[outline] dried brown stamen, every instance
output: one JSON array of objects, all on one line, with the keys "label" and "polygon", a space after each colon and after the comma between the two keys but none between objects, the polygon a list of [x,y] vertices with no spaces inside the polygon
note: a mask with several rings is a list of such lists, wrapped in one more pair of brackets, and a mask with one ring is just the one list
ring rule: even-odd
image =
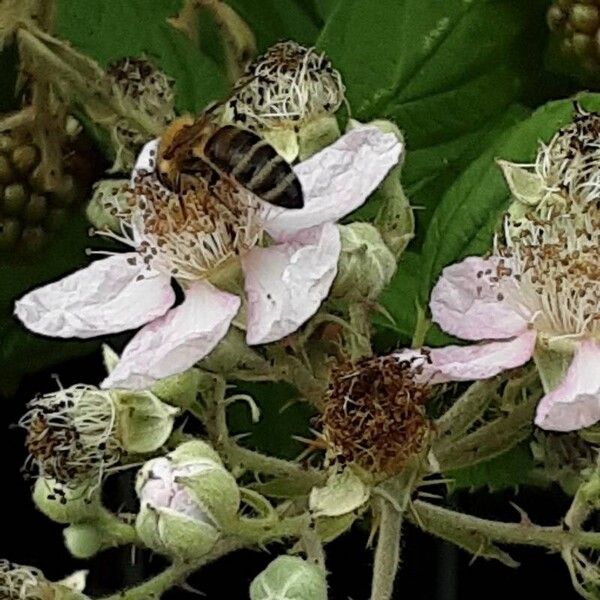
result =
[{"label": "dried brown stamen", "polygon": [[424,406],[429,396],[429,386],[415,382],[413,367],[405,361],[401,362],[394,356],[360,360],[357,364],[346,363],[336,368],[333,373],[324,412],[321,418],[323,433],[331,452],[339,462],[355,463],[372,472],[392,474],[399,471],[410,457],[421,452],[427,442],[431,428],[430,422],[426,416]]}]

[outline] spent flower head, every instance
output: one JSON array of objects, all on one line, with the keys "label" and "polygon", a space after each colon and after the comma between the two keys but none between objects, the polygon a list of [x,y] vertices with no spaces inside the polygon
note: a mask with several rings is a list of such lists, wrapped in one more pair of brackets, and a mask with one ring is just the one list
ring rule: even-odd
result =
[{"label": "spent flower head", "polygon": [[232,113],[233,120],[254,129],[296,128],[321,116],[335,113],[344,101],[345,90],[340,73],[334,68],[327,57],[313,48],[307,48],[293,41],[285,41],[275,44],[248,66],[236,85],[228,106]]},{"label": "spent flower head", "polygon": [[84,583],[81,573],[74,574],[73,581],[64,580],[57,583],[48,581],[40,570],[32,567],[18,565],[5,560],[0,560],[0,599],[5,600],[89,600],[86,596],[79,591]]},{"label": "spent flower head", "polygon": [[90,486],[92,491],[97,483],[117,466],[124,453],[140,454],[154,451],[163,445],[171,433],[175,417],[179,411],[161,401],[150,392],[106,391],[87,385],[79,384],[33,399],[27,406],[28,410],[18,423],[26,430],[26,445],[29,455],[25,466],[46,480],[54,480],[54,495],[66,502],[73,494],[66,494],[65,488],[75,489]]},{"label": "spent flower head", "polygon": [[576,103],[572,122],[559,129],[549,142],[540,142],[535,159],[531,164],[499,161],[514,199],[524,204],[526,209],[521,209],[521,213],[533,211],[543,218],[548,218],[558,212],[569,211],[573,203],[585,204],[596,202],[600,199],[600,173],[598,166],[600,159],[600,117],[598,113],[586,111]]},{"label": "spent flower head", "polygon": [[378,474],[391,474],[399,471],[410,457],[421,452],[427,444],[432,427],[423,407],[429,396],[429,386],[416,380],[415,371],[408,360],[399,360],[394,356],[362,359],[356,363],[346,363],[336,367],[333,371],[322,418],[323,435],[333,459],[343,463],[353,463],[368,471]]},{"label": "spent flower head", "polygon": [[[174,81],[153,65],[151,61],[144,57],[140,58],[125,57],[110,64],[107,70],[109,82],[120,90],[123,95],[130,100],[138,110],[152,118],[160,125],[165,126],[175,118],[175,104]],[[135,162],[135,158],[145,143],[149,141],[146,135],[131,125],[126,118],[118,120],[111,132],[117,149],[117,154],[112,170],[119,171],[131,169]]]},{"label": "spent flower head", "polygon": [[38,397],[28,403],[26,412],[18,424],[26,430],[26,446],[29,453],[26,465],[41,477],[54,479],[59,485],[76,486],[99,479],[118,464],[123,450],[117,436],[117,409],[110,394],[87,385],[80,384],[67,388],[62,388],[55,392]]}]

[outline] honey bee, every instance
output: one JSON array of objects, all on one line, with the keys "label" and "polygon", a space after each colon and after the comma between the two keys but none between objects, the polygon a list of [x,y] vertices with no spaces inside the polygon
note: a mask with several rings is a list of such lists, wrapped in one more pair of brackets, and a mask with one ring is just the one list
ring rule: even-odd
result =
[{"label": "honey bee", "polygon": [[172,122],[163,133],[158,150],[157,171],[160,182],[174,192],[180,194],[195,188],[199,180],[211,187],[220,178],[225,178],[250,191],[260,199],[276,206],[292,209],[302,208],[304,203],[301,185],[291,167],[270,144],[251,131],[232,125],[220,125],[214,122],[210,109],[196,119],[189,117],[181,117]]}]

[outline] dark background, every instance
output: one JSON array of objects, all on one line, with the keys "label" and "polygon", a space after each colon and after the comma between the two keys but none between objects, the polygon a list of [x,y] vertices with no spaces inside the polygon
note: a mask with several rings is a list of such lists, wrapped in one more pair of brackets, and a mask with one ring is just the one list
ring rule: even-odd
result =
[{"label": "dark background", "polygon": [[[41,568],[50,579],[59,579],[77,569],[90,568],[89,594],[110,594],[127,583],[132,584],[160,568],[163,559],[137,554],[134,564],[129,548],[107,551],[90,562],[71,559],[62,542],[62,526],[51,522],[34,508],[30,498],[30,483],[23,479],[20,468],[24,461],[23,432],[10,426],[19,419],[26,401],[36,393],[57,389],[51,370],[25,379],[13,399],[6,399],[2,417],[0,441],[5,461],[2,484],[5,533],[0,537],[0,556],[15,562]],[[402,567],[397,583],[396,597],[409,600],[480,600],[484,598],[524,598],[533,585],[537,596],[563,599],[580,598],[571,587],[568,572],[559,556],[535,549],[512,549],[511,554],[522,563],[518,569],[510,569],[498,563],[473,558],[464,552],[421,533],[409,525],[403,538]],[[557,524],[568,506],[568,499],[558,490],[541,490],[522,488],[492,495],[483,492],[455,494],[449,500],[454,506],[480,516],[515,521],[520,517],[510,503],[514,502],[527,511],[534,523]],[[327,565],[330,572],[330,600],[363,600],[369,597],[372,552],[365,546],[368,531],[356,526],[350,533],[343,536],[327,547]],[[273,545],[270,553],[255,551],[238,552],[208,566],[189,580],[209,600],[235,600],[248,598],[248,584],[283,548]],[[98,381],[102,375],[97,355],[85,359],[63,364],[57,374],[65,386],[81,381]],[[110,485],[111,502],[121,502],[119,487],[127,489],[127,481]],[[177,589],[165,597],[171,600],[197,597]]]}]

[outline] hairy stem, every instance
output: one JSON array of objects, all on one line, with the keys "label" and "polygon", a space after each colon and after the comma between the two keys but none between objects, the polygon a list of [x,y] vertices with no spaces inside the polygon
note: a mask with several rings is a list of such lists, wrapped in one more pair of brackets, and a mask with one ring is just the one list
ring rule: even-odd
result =
[{"label": "hairy stem", "polygon": [[421,500],[417,500],[412,504],[417,516],[415,520],[416,524],[421,520],[428,522],[435,522],[437,530],[442,531],[446,528],[453,529],[462,529],[472,534],[479,534],[482,540],[482,544],[486,541],[508,544],[536,546],[558,551],[566,547],[576,547],[584,549],[600,549],[600,533],[587,531],[566,529],[561,526],[538,526],[528,522],[508,523],[485,519],[469,515],[431,504]]},{"label": "hairy stem", "polygon": [[530,395],[505,416],[494,420],[458,440],[434,450],[441,471],[448,471],[467,467],[490,459],[507,451],[525,439],[530,435],[535,408],[541,395],[541,388]]},{"label": "hairy stem", "polygon": [[388,600],[392,598],[394,583],[400,560],[400,547],[403,513],[393,504],[389,500],[380,498],[380,518],[378,538],[374,561],[371,600]]},{"label": "hairy stem", "polygon": [[146,581],[139,585],[103,598],[102,600],[157,600],[168,590],[173,587],[183,583],[189,575],[203,566],[212,562],[223,556],[244,546],[243,542],[233,539],[227,539],[218,543],[212,551],[197,561],[180,563],[175,563],[156,576]]}]

